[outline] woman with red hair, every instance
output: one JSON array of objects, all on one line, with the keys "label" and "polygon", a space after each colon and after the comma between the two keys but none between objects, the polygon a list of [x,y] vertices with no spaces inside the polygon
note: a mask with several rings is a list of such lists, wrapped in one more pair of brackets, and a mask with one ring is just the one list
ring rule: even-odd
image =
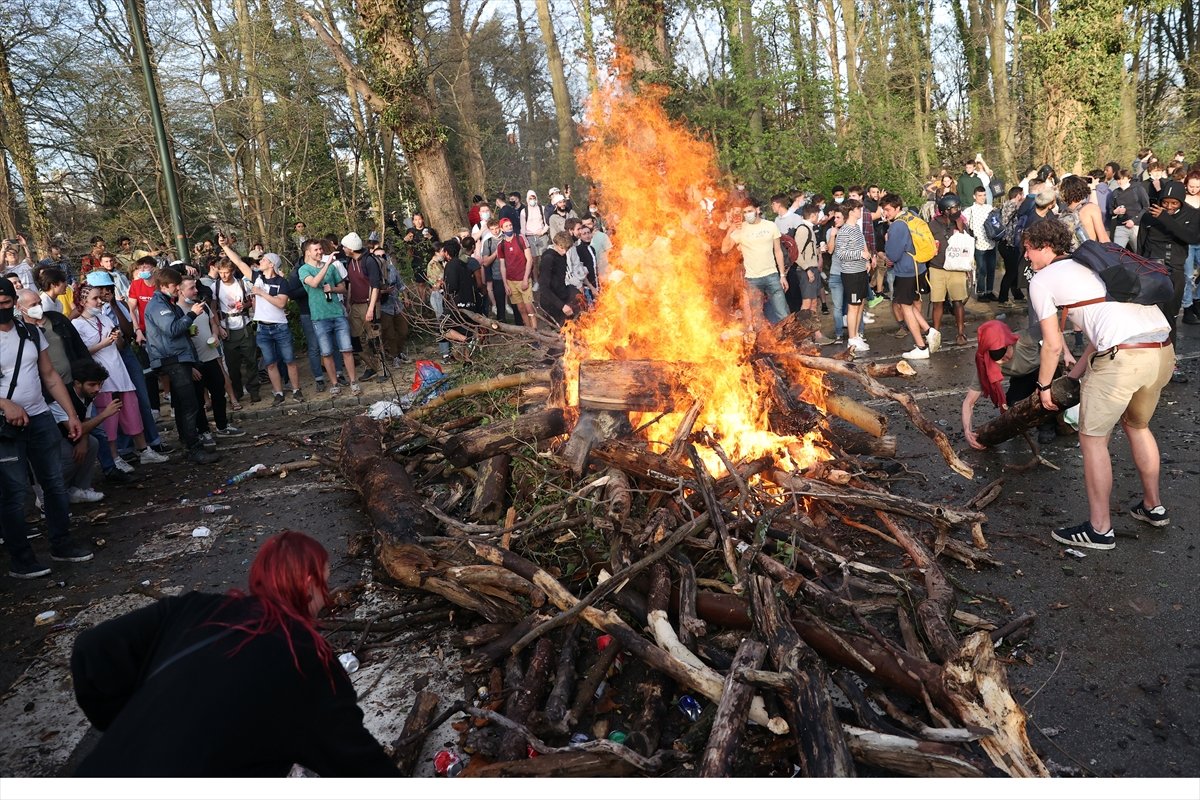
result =
[{"label": "woman with red hair", "polygon": [[316,627],[316,616],[328,601],[329,558],[323,546],[303,533],[287,530],[264,542],[249,572],[249,591],[218,595],[194,592],[166,599],[86,631],[77,637],[71,661],[76,698],[88,718],[103,735],[77,771],[79,776],[239,777],[246,776],[283,777],[297,763],[324,776],[400,776],[380,745],[364,727],[352,684]]},{"label": "woman with red hair", "polygon": [[[1034,393],[1040,361],[1040,345],[1030,332],[1026,331],[1019,336],[1002,321],[992,320],[980,325],[977,331],[977,348],[975,359],[979,387],[969,389],[962,405],[962,426],[967,443],[974,449],[986,449],[977,439],[972,427],[973,409],[979,398],[986,395],[1001,412]],[[1053,421],[1039,429],[1039,440],[1043,445],[1054,438]],[[1006,391],[1002,382],[1005,377],[1009,377],[1009,386]]]}]

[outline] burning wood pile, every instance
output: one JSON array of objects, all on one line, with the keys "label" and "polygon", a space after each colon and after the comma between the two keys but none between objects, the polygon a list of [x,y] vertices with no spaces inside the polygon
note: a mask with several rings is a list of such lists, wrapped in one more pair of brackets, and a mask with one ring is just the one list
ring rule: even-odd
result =
[{"label": "burning wood pile", "polygon": [[479,618],[462,636],[480,693],[458,706],[474,721],[462,730],[474,775],[564,775],[648,774],[849,776],[857,773],[960,776],[1048,774],[1025,736],[1025,713],[1010,694],[992,645],[1006,627],[957,609],[955,591],[937,559],[948,556],[971,567],[998,563],[987,554],[982,509],[999,490],[990,485],[961,508],[904,497],[885,488],[905,471],[885,416],[852,395],[895,401],[935,446],[950,470],[971,478],[940,429],[925,419],[909,394],[882,381],[912,375],[908,364],[866,365],[820,355],[808,342],[820,319],[803,312],[758,333],[739,312],[740,264],[721,261],[712,251],[713,203],[712,151],[669,123],[652,98],[619,92],[599,98],[582,163],[594,174],[617,226],[611,271],[596,308],[558,334],[474,319],[485,348],[529,369],[453,390],[392,423],[354,417],[342,430],[340,466],[364,497],[378,563],[397,582],[441,596]]}]

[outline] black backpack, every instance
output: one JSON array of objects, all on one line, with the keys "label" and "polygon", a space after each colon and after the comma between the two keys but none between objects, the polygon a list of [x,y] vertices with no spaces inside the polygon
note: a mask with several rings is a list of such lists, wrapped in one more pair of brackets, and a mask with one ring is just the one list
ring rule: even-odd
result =
[{"label": "black backpack", "polygon": [[1058,307],[1065,317],[1066,311],[1077,307],[1111,301],[1136,303],[1142,305],[1160,305],[1170,302],[1174,296],[1174,288],[1168,268],[1160,262],[1138,255],[1115,243],[1100,243],[1090,240],[1081,243],[1068,257],[1088,267],[1100,277],[1106,287],[1106,296]]}]

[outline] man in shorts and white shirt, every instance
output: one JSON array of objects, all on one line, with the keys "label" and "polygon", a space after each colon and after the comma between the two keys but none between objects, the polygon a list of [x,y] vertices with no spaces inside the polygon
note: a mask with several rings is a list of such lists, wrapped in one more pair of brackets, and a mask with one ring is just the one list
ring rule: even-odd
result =
[{"label": "man in shorts and white shirt", "polygon": [[1043,219],[1030,226],[1022,234],[1025,252],[1035,273],[1029,287],[1030,306],[1039,322],[1043,343],[1036,387],[1043,407],[1057,411],[1049,389],[1064,348],[1060,311],[1064,310],[1077,329],[1082,330],[1089,343],[1067,376],[1081,380],[1079,432],[1090,518],[1079,524],[1053,530],[1052,539],[1068,545],[1107,550],[1116,546],[1110,517],[1110,500],[1113,478],[1108,444],[1113,428],[1119,420],[1127,437],[1142,484],[1143,498],[1129,513],[1136,519],[1160,528],[1170,522],[1161,500],[1159,483],[1160,463],[1158,446],[1149,426],[1161,392],[1171,377],[1175,359],[1167,320],[1157,306],[1105,301],[1105,285],[1093,270],[1065,256],[1070,250],[1073,233],[1056,219]]}]

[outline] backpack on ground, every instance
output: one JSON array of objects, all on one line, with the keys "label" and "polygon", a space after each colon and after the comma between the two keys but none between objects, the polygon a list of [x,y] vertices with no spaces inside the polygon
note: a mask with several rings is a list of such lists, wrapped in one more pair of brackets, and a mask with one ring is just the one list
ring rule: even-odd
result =
[{"label": "backpack on ground", "polygon": [[913,246],[913,259],[918,263],[928,263],[936,253],[936,241],[927,223],[910,212],[904,211],[897,217],[908,225]]},{"label": "backpack on ground", "polygon": [[975,268],[974,252],[975,248],[975,242],[974,237],[964,231],[958,231],[951,235],[947,241],[945,258],[943,268],[948,271],[959,272],[973,272]]},{"label": "backpack on ground", "polygon": [[1005,230],[1000,209],[995,207],[986,218],[983,224],[983,231],[987,238],[993,242],[998,242],[1002,240],[1004,236]]},{"label": "backpack on ground", "polygon": [[1105,297],[1082,301],[1059,307],[1065,320],[1066,311],[1075,308],[1105,302],[1128,302],[1144,305],[1160,305],[1171,301],[1174,296],[1174,289],[1169,270],[1163,263],[1138,255],[1115,243],[1101,243],[1089,240],[1081,243],[1069,257],[1093,270],[1104,283],[1106,291]]}]

